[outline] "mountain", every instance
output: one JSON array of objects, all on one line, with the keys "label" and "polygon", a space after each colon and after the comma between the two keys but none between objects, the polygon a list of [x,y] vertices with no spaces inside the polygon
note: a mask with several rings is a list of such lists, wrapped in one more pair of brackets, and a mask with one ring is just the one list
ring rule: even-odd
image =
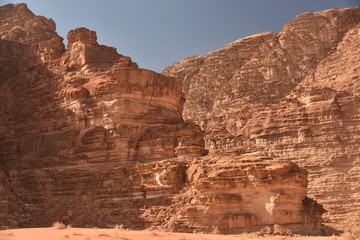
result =
[{"label": "mountain", "polygon": [[339,228],[350,227],[352,222],[358,222],[360,207],[360,170],[359,166],[360,152],[360,105],[359,90],[360,62],[358,58],[360,46],[360,7],[345,9],[334,9],[313,13],[305,13],[286,23],[280,33],[266,32],[238,40],[205,56],[196,56],[187,58],[164,69],[162,73],[176,78],[183,83],[183,89],[186,99],[183,112],[184,119],[198,124],[205,133],[205,148],[213,155],[236,153],[240,155],[258,154],[293,162],[309,171],[309,195],[323,205],[326,210],[325,222]]},{"label": "mountain", "polygon": [[[118,224],[134,229],[157,228],[169,231],[235,233],[251,231],[287,234],[321,234],[322,213],[327,210],[326,221],[336,227],[359,210],[358,159],[358,68],[357,54],[359,41],[357,25],[360,19],[360,8],[332,10],[301,15],[285,25],[282,33],[263,33],[239,40],[206,56],[195,56],[166,68],[162,74],[141,68],[128,57],[121,54],[114,48],[98,44],[96,32],[83,28],[76,28],[68,33],[68,44],[66,49],[53,20],[34,15],[24,4],[7,4],[0,9],[0,227],[46,227],[57,221],[79,227],[112,227]],[[309,183],[309,196],[323,204],[324,208],[306,195]]]}]

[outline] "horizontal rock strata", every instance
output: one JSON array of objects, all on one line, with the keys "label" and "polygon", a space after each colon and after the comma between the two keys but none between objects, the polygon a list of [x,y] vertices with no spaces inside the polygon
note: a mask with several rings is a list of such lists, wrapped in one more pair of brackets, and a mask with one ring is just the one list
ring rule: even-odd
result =
[{"label": "horizontal rock strata", "polygon": [[[277,224],[287,227],[295,232],[319,232],[322,210],[321,206],[306,198],[306,172],[295,165],[259,157],[200,157],[206,155],[204,133],[197,125],[190,121],[184,122],[182,112],[184,101],[182,83],[171,77],[140,68],[129,57],[118,54],[115,48],[101,45],[97,42],[96,33],[85,28],[79,28],[69,32],[67,50],[55,30],[55,23],[51,20],[33,15],[24,4],[13,5],[9,4],[0,8],[0,107],[0,224],[4,227],[23,227],[50,226],[55,220],[81,227],[112,227],[116,224],[123,224],[125,228],[140,229],[151,227],[160,227],[176,231],[212,231],[216,228],[222,233],[239,232]],[[190,60],[201,65],[202,58]],[[238,207],[228,210],[227,204]],[[259,38],[271,38],[272,33]],[[202,214],[197,218],[196,211]]]},{"label": "horizontal rock strata", "polygon": [[220,157],[208,156],[207,157],[197,158],[188,164],[185,170],[182,165],[172,166],[160,173],[158,184],[165,188],[173,188],[180,185],[173,177],[180,174],[173,174],[177,171],[183,172],[184,182],[182,191],[173,197],[173,204],[165,208],[154,207],[147,209],[144,215],[152,221],[157,221],[162,227],[171,231],[192,232],[212,232],[230,234],[255,231],[277,224],[282,226],[292,233],[307,234],[320,234],[321,215],[324,211],[322,207],[306,197],[307,171],[294,164],[269,158],[256,156],[224,156]]},{"label": "horizontal rock strata", "polygon": [[211,154],[236,153],[240,154],[251,153],[266,155],[295,162],[309,171],[309,195],[323,204],[328,211],[326,218],[328,223],[341,228],[348,226],[347,219],[360,210],[358,162],[359,162],[359,96],[358,91],[359,63],[358,59],[360,8],[349,8],[302,14],[286,24],[280,33],[271,32],[254,35],[234,42],[219,50],[214,51],[205,56],[198,56],[186,59],[164,69],[163,73],[172,76],[185,83],[187,87],[183,91],[187,94],[183,114],[184,119],[195,122],[205,133],[206,148]]}]

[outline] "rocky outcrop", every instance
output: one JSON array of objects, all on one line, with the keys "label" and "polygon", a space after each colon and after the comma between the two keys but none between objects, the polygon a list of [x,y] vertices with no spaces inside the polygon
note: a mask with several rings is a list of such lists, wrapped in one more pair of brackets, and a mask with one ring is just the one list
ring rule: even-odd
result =
[{"label": "rocky outcrop", "polygon": [[[50,61],[58,58],[64,53],[64,48],[63,39],[55,32],[56,28],[55,23],[52,19],[48,19],[42,16],[36,16],[27,8],[26,4],[19,4],[15,5],[10,4],[2,6],[0,12],[1,12],[0,21],[1,24],[0,39],[6,41],[12,41],[24,44],[32,45],[32,49],[41,60],[46,61]],[[12,15],[15,11],[21,13],[21,17]]]},{"label": "rocky outcrop", "polygon": [[330,10],[314,13],[305,13],[286,24],[281,33],[264,33],[241,39],[205,56],[197,57],[202,62],[191,63],[191,57],[166,68],[163,73],[175,77],[189,85],[183,112],[184,119],[198,124],[205,133],[206,148],[213,154],[235,152],[239,154],[254,153],[266,155],[295,162],[309,171],[309,194],[324,205],[328,211],[326,221],[334,226],[341,227],[348,225],[344,222],[355,211],[360,211],[358,194],[359,190],[358,160],[359,102],[357,90],[359,70],[357,57],[359,37],[360,8]]},{"label": "rocky outcrop", "polygon": [[[318,232],[323,208],[306,198],[306,172],[295,165],[254,156],[243,158],[238,156],[206,157],[204,134],[196,124],[184,121],[181,114],[184,102],[182,84],[174,78],[140,68],[129,57],[118,54],[115,48],[100,45],[97,41],[96,33],[85,28],[79,28],[69,32],[67,50],[55,30],[54,21],[33,15],[24,4],[14,5],[10,4],[0,8],[0,66],[0,107],[0,224],[13,227],[48,226],[57,221],[83,227],[89,226],[112,227],[116,224],[123,224],[125,228],[141,229],[148,227],[159,227],[179,231],[212,231],[216,228],[223,233],[238,232],[270,225],[279,224],[299,232]],[[201,64],[202,57],[187,60]],[[188,74],[196,76],[197,72],[190,69]],[[201,219],[196,217],[195,211],[202,213]],[[237,207],[228,210],[227,204]],[[305,227],[300,231],[293,226]],[[267,38],[274,34],[269,34],[259,38]],[[254,211],[255,204],[260,206]],[[258,203],[252,200],[258,198]]]},{"label": "rocky outcrop", "polygon": [[[295,164],[264,157],[254,156],[224,156],[220,157],[209,156],[195,159],[184,168],[184,164],[177,164],[170,167],[165,164],[155,172],[160,172],[157,183],[164,188],[175,188],[183,181],[183,190],[174,196],[172,205],[165,208],[154,207],[147,209],[144,215],[150,220],[156,222],[164,228],[171,231],[190,232],[211,232],[231,234],[247,231],[247,232],[258,231],[266,227],[272,227],[276,224],[281,225],[291,233],[304,234],[320,234],[321,217],[324,212],[323,208],[306,198],[307,174],[306,170],[300,168]],[[182,178],[174,178],[174,176],[185,176]],[[154,186],[155,182],[149,186]]]},{"label": "rocky outcrop", "polygon": [[[84,28],[76,29],[68,33],[68,48],[65,52],[63,44],[50,45],[44,50],[38,46],[44,46],[54,39],[58,39],[53,21],[33,15],[23,3],[18,5],[7,5],[1,8],[1,21],[2,26],[0,46],[1,52],[0,62],[2,67],[0,84],[2,90],[0,94],[1,110],[1,168],[4,173],[4,179],[11,181],[11,191],[22,209],[19,213],[24,215],[20,226],[47,226],[58,220],[68,221],[77,226],[108,226],[120,223],[137,228],[147,226],[147,222],[141,219],[141,209],[146,203],[146,193],[140,183],[130,177],[137,174],[136,164],[140,162],[148,162],[183,156],[200,156],[205,154],[203,135],[196,125],[183,122],[181,115],[183,100],[181,83],[172,78],[144,69],[140,69],[130,58],[117,53],[116,49],[98,44],[96,38],[96,33]],[[16,35],[12,34],[14,28],[26,34]],[[161,204],[164,200],[156,200]]]}]

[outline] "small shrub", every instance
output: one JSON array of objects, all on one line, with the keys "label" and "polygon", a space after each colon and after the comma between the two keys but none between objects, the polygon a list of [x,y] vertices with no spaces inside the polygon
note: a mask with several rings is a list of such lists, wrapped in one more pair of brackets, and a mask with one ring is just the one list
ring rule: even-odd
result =
[{"label": "small shrub", "polygon": [[116,224],[114,227],[114,229],[124,229],[123,224],[118,225],[120,224]]},{"label": "small shrub", "polygon": [[52,224],[53,227],[59,229],[65,229],[67,226],[64,224],[60,222],[56,222]]},{"label": "small shrub", "polygon": [[214,226],[213,229],[212,234],[219,234],[220,233],[219,230],[218,226]]}]

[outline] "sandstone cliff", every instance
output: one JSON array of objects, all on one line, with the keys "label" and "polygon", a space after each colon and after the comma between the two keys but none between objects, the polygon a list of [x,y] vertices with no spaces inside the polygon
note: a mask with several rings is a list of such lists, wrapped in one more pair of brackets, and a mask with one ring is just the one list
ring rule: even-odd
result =
[{"label": "sandstone cliff", "polygon": [[172,76],[185,83],[186,102],[184,106],[183,117],[198,124],[205,133],[206,148],[212,154],[235,152],[241,154],[256,153],[295,162],[309,171],[309,195],[324,205],[328,211],[326,220],[334,226],[348,226],[346,220],[360,212],[359,159],[359,102],[358,83],[360,71],[358,57],[360,38],[359,39],[360,7],[349,9],[336,9],[313,13],[302,14],[286,24],[280,33],[267,32],[241,39],[207,55],[188,58],[164,69],[163,73]]},{"label": "sandstone cliff", "polygon": [[[140,68],[128,57],[117,53],[116,49],[98,44],[96,33],[85,28],[79,28],[69,32],[67,50],[55,30],[55,22],[35,15],[23,4],[14,5],[10,4],[0,8],[0,178],[0,225],[5,226],[50,226],[55,220],[83,227],[88,226],[111,227],[118,223],[130,228],[160,227],[178,231],[200,231],[239,232],[251,229],[255,230],[276,224],[285,225],[294,232],[319,233],[323,208],[306,197],[307,172],[294,165],[281,160],[250,156],[206,157],[204,134],[193,122],[183,122],[182,113],[184,101],[181,83],[174,78]],[[193,61],[201,65],[201,57]]]},{"label": "sandstone cliff", "polygon": [[[146,210],[144,217],[170,231],[193,232],[210,232],[230,234],[232,233],[260,231],[267,226],[269,233],[284,234],[275,228],[275,224],[286,226],[287,232],[315,235],[320,233],[321,216],[324,212],[323,208],[310,199],[306,198],[307,171],[294,164],[270,158],[250,155],[251,156],[209,156],[195,159],[187,165],[184,177],[185,181],[181,192],[174,196],[172,205],[165,207],[153,207]],[[169,181],[165,178],[162,182],[168,186],[175,186],[174,181]]]}]

